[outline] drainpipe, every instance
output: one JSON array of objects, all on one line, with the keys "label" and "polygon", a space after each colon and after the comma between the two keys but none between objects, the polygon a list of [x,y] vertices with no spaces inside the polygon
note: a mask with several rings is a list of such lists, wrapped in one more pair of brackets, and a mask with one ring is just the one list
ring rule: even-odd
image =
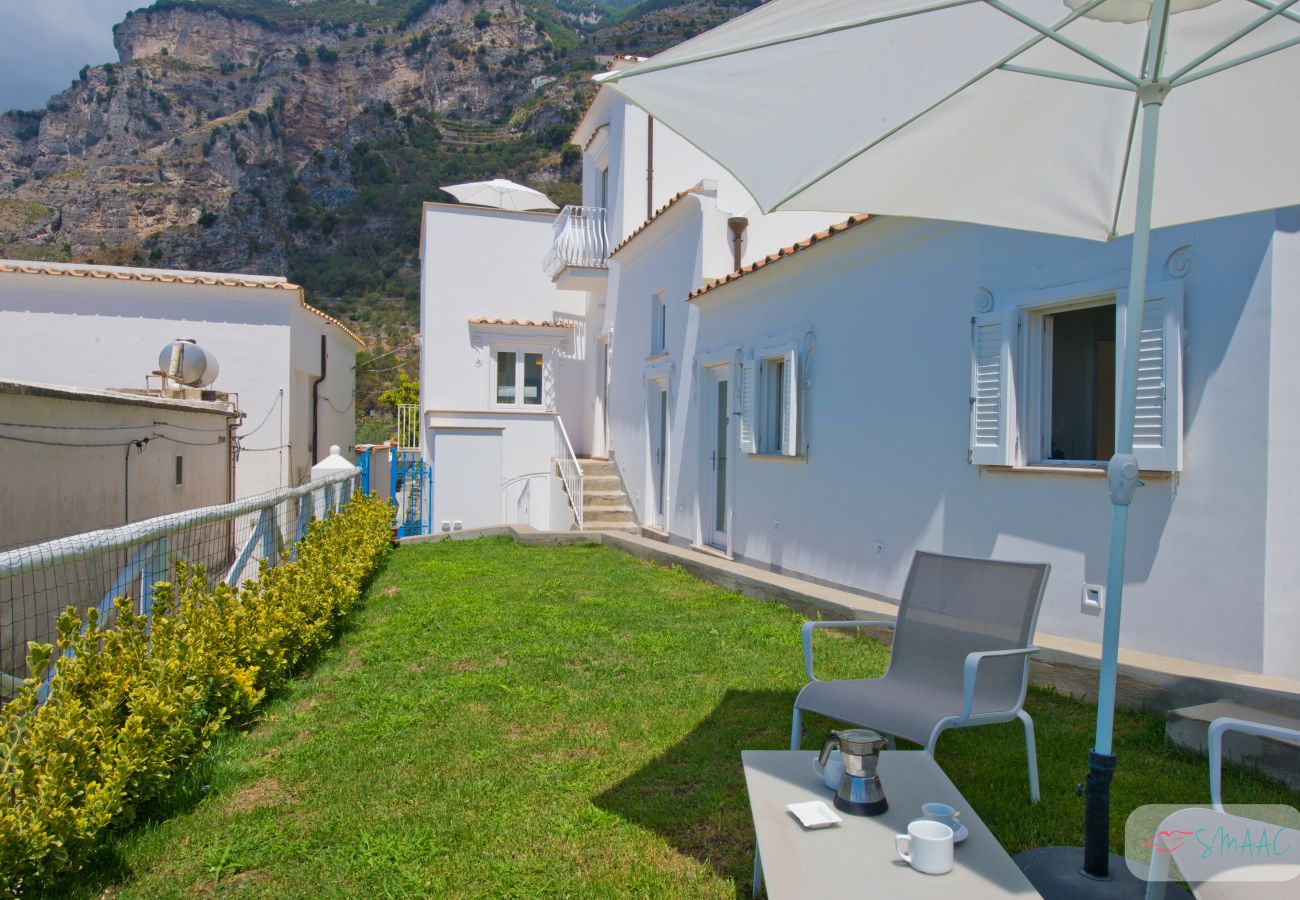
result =
[{"label": "drainpipe", "polygon": [[317,456],[319,415],[318,407],[319,401],[319,387],[326,377],[327,367],[327,337],[323,333],[320,337],[320,375],[313,380],[311,402],[311,423],[310,460],[312,465],[319,461]]},{"label": "drainpipe", "polygon": [[129,441],[125,446],[124,469],[124,524],[130,524],[129,505],[129,461],[132,448],[136,449],[138,453],[143,451],[145,445],[149,442],[150,437]]},{"label": "drainpipe", "polygon": [[733,271],[740,271],[742,263],[742,251],[743,241],[748,223],[747,217],[732,217],[727,220],[733,239]]},{"label": "drainpipe", "polygon": [[648,117],[647,142],[647,163],[646,174],[647,196],[646,218],[649,219],[654,213],[653,199],[653,163],[654,141],[654,117]]}]

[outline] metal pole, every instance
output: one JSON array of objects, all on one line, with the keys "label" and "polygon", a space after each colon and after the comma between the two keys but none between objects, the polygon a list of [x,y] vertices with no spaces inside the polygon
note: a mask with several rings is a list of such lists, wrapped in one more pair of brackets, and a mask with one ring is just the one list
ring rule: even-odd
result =
[{"label": "metal pole", "polygon": [[[1155,0],[1148,38],[1148,73],[1136,92],[1142,107],[1142,133],[1139,159],[1138,188],[1128,293],[1123,307],[1124,349],[1119,376],[1115,452],[1107,467],[1112,508],[1095,744],[1090,754],[1085,796],[1085,838],[1083,875],[1097,879],[1109,879],[1110,786],[1116,764],[1112,741],[1129,508],[1138,483],[1139,466],[1133,450],[1140,340],[1144,309],[1160,111],[1170,84],[1159,79],[1168,15],[1168,0]],[[1117,305],[1117,327],[1120,321],[1121,306]]]}]

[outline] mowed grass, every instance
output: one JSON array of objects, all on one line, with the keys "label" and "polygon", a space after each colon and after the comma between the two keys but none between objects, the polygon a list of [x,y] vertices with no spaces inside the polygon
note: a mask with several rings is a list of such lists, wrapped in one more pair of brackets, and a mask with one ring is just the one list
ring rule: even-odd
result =
[{"label": "mowed grass", "polygon": [[[741,749],[787,747],[791,700],[803,681],[798,615],[779,605],[749,599],[667,568],[597,546],[528,548],[493,539],[403,547],[376,578],[352,628],[248,730],[226,734],[145,821],[118,838],[92,865],[72,893],[134,897],[209,895],[250,896],[734,897],[747,894],[752,862],[752,828],[740,762]],[[1035,689],[1027,702],[1038,726],[1043,802],[1028,804],[1022,734],[1017,724],[950,732],[939,742],[938,761],[1009,851],[1082,840],[1082,804],[1074,788],[1083,777],[1094,712],[1083,703]],[[1118,718],[1113,849],[1121,850],[1124,816],[1139,803],[1206,801],[1206,762],[1166,747],[1159,717],[1122,713]],[[818,675],[845,677],[882,673],[889,652],[871,639],[818,633]],[[1235,801],[1296,803],[1295,794],[1249,773],[1231,772],[1224,791]],[[831,723],[811,717],[805,724],[805,747],[819,740]]]}]

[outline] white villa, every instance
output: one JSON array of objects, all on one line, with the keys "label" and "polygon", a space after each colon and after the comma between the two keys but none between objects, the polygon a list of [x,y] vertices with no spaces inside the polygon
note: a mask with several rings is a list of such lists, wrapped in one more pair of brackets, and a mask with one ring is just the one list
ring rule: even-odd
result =
[{"label": "white villa", "polygon": [[308,481],[312,465],[328,457],[330,445],[353,446],[355,433],[354,394],[356,353],[363,345],[359,338],[337,320],[306,304],[302,289],[280,277],[9,260],[0,260],[0,378],[22,379],[87,388],[146,388],[146,378],[157,369],[160,351],[175,339],[192,339],[218,359],[220,372],[212,388],[234,395],[245,417],[238,436],[235,495],[240,498]]},{"label": "white villa", "polygon": [[[601,89],[575,131],[584,161],[583,205],[552,215],[428,203],[423,216],[421,446],[434,471],[433,530],[512,523],[556,530],[626,522],[678,544],[886,599],[898,597],[914,550],[1052,563],[1039,629],[1086,645],[1100,642],[1110,506],[1103,467],[1113,448],[1114,304],[1127,285],[1128,241],[1104,244],[945,222],[790,213],[763,215],[731,175],[606,87]],[[1290,456],[1300,444],[1300,354],[1300,209],[1284,209],[1156,231],[1143,339],[1137,451],[1145,482],[1132,508],[1124,647],[1258,674],[1300,678],[1300,476]],[[580,497],[573,454],[588,476],[587,498]]]}]

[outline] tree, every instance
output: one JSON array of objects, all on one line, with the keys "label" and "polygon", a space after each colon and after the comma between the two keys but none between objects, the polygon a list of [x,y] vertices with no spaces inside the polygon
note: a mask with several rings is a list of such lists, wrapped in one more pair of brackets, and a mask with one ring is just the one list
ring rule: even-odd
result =
[{"label": "tree", "polygon": [[403,372],[398,372],[398,382],[392,387],[380,395],[379,402],[391,407],[396,412],[399,405],[419,405],[419,381],[412,378]]},{"label": "tree", "polygon": [[398,427],[406,428],[406,433],[396,435],[399,444],[404,447],[418,446],[418,438],[419,420],[418,416],[403,420],[399,413],[400,406],[419,406],[419,383],[417,379],[413,379],[403,372],[399,372],[397,383],[378,397],[381,404],[389,405],[398,416]]}]

